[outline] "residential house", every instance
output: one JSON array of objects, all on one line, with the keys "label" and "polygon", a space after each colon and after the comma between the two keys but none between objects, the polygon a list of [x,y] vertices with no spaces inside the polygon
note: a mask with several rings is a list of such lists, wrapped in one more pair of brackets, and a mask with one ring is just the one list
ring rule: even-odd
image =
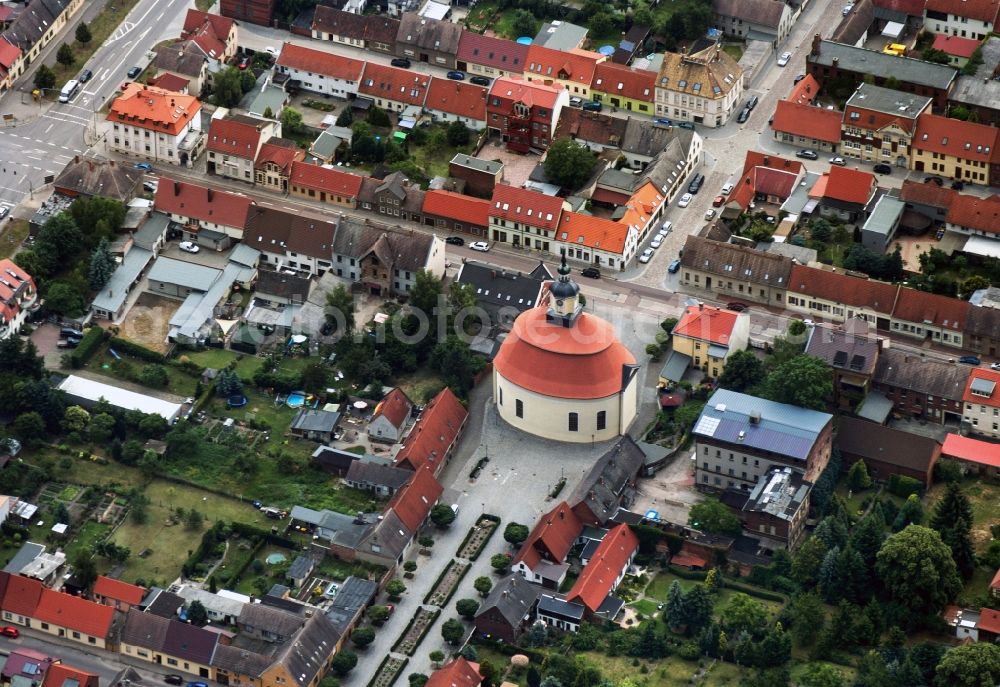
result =
[{"label": "residential house", "polygon": [[20,332],[27,319],[28,314],[38,309],[40,305],[38,298],[38,290],[32,277],[9,258],[0,259],[0,340],[8,338]]},{"label": "residential house", "polygon": [[254,303],[267,307],[277,307],[291,305],[300,305],[304,303],[309,295],[311,279],[307,272],[297,272],[287,269],[279,271],[268,269],[263,269],[259,271],[253,292]]},{"label": "residential house", "polygon": [[425,194],[418,186],[413,184],[402,172],[398,171],[390,174],[383,179],[365,178],[361,186],[360,195],[361,208],[383,215],[414,221],[420,223]]},{"label": "residential house", "polygon": [[648,43],[652,36],[652,30],[650,26],[634,23],[623,36],[611,58],[614,63],[625,65],[631,64],[636,57],[641,55],[650,44]]},{"label": "residential house", "polygon": [[740,515],[746,535],[757,539],[762,547],[770,550],[785,549],[792,553],[804,539],[806,522],[809,511],[811,483],[805,480],[801,470],[787,466],[783,467],[774,466],[761,475],[742,508]]},{"label": "residential house", "polygon": [[425,407],[407,436],[402,447],[393,458],[396,466],[415,471],[426,465],[430,465],[434,474],[438,474],[444,465],[448,463],[468,416],[468,412],[451,390],[446,386]]},{"label": "residential house", "polygon": [[313,164],[303,161],[292,161],[288,181],[289,193],[300,198],[305,198],[340,207],[352,209],[357,207],[364,177],[335,168]]},{"label": "residential house", "polygon": [[499,77],[491,84],[487,102],[488,128],[500,136],[510,150],[523,153],[533,149],[546,149],[551,141],[562,110],[570,102],[567,89],[546,85],[538,81],[531,82],[512,77]]},{"label": "residential house", "polygon": [[888,331],[899,290],[898,286],[826,266],[816,267],[793,264],[788,284],[787,305],[789,310],[822,320],[837,322],[844,322],[857,318],[875,325],[877,329]]},{"label": "residential house", "polygon": [[32,685],[42,685],[48,672],[54,665],[58,665],[59,659],[55,659],[44,653],[25,647],[14,647],[8,655],[0,673],[5,684]]},{"label": "residential house", "polygon": [[981,40],[960,37],[952,35],[936,34],[931,48],[945,53],[949,58],[949,65],[959,68],[964,67],[981,45]]},{"label": "residential house", "polygon": [[464,259],[455,278],[455,283],[468,285],[475,294],[478,306],[486,311],[489,317],[489,325],[509,330],[517,316],[541,303],[547,290],[546,282],[555,279],[542,262],[530,273],[524,273],[499,269],[495,266]]},{"label": "residential house", "polygon": [[129,165],[123,165],[113,160],[102,160],[76,155],[53,180],[54,190],[59,194],[71,197],[99,197],[108,198],[127,204],[136,196],[143,182],[144,172]]},{"label": "residential house", "polygon": [[371,293],[405,293],[411,290],[415,282],[417,271],[425,269],[438,276],[442,276],[445,268],[445,245],[443,239],[422,233],[388,232],[381,228],[347,217],[339,219],[334,245],[334,260],[333,267],[337,276],[361,283],[365,290]]},{"label": "residential house", "polygon": [[45,588],[42,592],[32,617],[31,627],[53,635],[87,645],[105,649],[112,633],[115,609],[77,596]]},{"label": "residential house", "polygon": [[1000,611],[990,608],[984,607],[980,609],[978,622],[976,628],[979,641],[991,642],[995,645],[1000,637]]},{"label": "residential house", "polygon": [[263,262],[278,270],[289,268],[303,272],[310,276],[319,276],[331,268],[333,259],[333,245],[338,222],[334,219],[320,219],[271,207],[255,206],[248,212],[243,239],[244,244],[261,251]]},{"label": "residential house", "polygon": [[538,621],[548,626],[566,632],[577,632],[582,624],[587,610],[582,603],[567,601],[564,595],[542,593],[536,606],[536,613]]},{"label": "residential house", "polygon": [[[746,349],[749,338],[749,316],[744,313],[700,304],[687,306],[671,334],[672,352],[664,371],[668,369],[675,356],[681,356],[685,364],[683,372],[690,366],[703,370],[710,378],[718,379],[724,370],[727,359],[734,353]],[[683,374],[664,377],[665,372],[660,373],[660,383],[679,382]]]},{"label": "residential house", "polygon": [[954,194],[945,218],[947,230],[970,237],[963,248],[965,252],[989,255],[992,246],[996,241],[998,230],[998,218],[1000,218],[1000,200],[995,196],[985,198],[964,194]]},{"label": "residential house", "polygon": [[[319,40],[335,42],[359,48],[375,49],[375,43],[381,43],[379,52],[392,52],[399,24],[398,20],[383,16],[350,12],[327,5],[316,5],[311,27],[312,37]],[[393,29],[390,31],[376,31],[379,25]],[[381,40],[377,40],[377,34],[382,35]]]},{"label": "residential house", "polygon": [[685,240],[681,271],[681,284],[719,294],[722,299],[733,297],[767,304],[784,305],[793,263],[791,259],[781,255],[753,250],[745,246],[718,242],[692,235]]},{"label": "residential house", "polygon": [[743,68],[712,39],[700,39],[692,45],[687,54],[666,52],[658,74],[656,86],[656,115],[670,118],[676,121],[689,121],[712,128],[723,126],[737,109],[743,97]]},{"label": "residential house", "polygon": [[[639,241],[639,228],[623,222],[567,210],[561,213],[556,238],[556,251],[566,255],[567,259],[578,261],[588,265],[623,270],[635,254]],[[548,243],[535,238],[535,247]],[[530,238],[526,245],[530,246]]]},{"label": "residential house", "polygon": [[963,348],[965,322],[970,306],[968,302],[911,288],[901,287],[892,316],[891,330],[896,333],[921,340],[930,340],[935,343],[959,349]]},{"label": "residential house", "polygon": [[[315,613],[310,617],[306,618],[302,627],[293,638],[280,644],[273,655],[263,657],[269,664],[258,676],[260,687],[277,687],[281,685],[287,685],[291,687],[317,687],[319,683],[328,672],[336,646],[342,639],[324,613]],[[235,674],[241,683],[247,684],[251,683],[251,675],[244,672],[245,668],[244,661],[237,655],[230,654],[230,672]]]},{"label": "residential house", "polygon": [[742,175],[727,199],[727,206],[737,204],[742,211],[762,211],[773,217],[777,217],[781,206],[797,188],[805,170],[799,161],[754,151],[747,151]]},{"label": "residential house", "polygon": [[[956,426],[962,421],[964,392],[971,371],[969,367],[909,353],[897,349],[889,348],[880,352],[873,382],[874,388],[883,394],[892,402],[894,412],[900,417],[921,419],[940,424],[951,424]],[[915,369],[921,370],[919,375],[912,374]]]},{"label": "residential house", "polygon": [[340,412],[335,412],[318,409],[300,408],[292,420],[289,431],[293,436],[322,443],[329,443],[333,441],[335,432],[341,416]]},{"label": "residential house", "polygon": [[364,61],[325,51],[306,47],[285,41],[275,62],[275,71],[288,76],[289,85],[327,96],[331,96],[342,99],[348,99],[358,94],[362,75],[366,65]]},{"label": "residential house", "polygon": [[866,162],[884,163],[907,168],[910,158],[910,149],[919,117],[930,112],[931,98],[888,88],[862,83],[847,101],[844,114],[841,151],[843,155],[860,159]]},{"label": "residential house", "polygon": [[869,475],[874,480],[886,483],[892,475],[901,475],[917,480],[926,488],[931,486],[933,469],[941,454],[941,444],[934,439],[905,431],[893,429],[861,419],[843,416],[839,420],[836,444],[841,453],[842,465],[849,466],[860,460],[864,461]]},{"label": "residential house", "polygon": [[474,75],[480,75],[492,78],[511,76],[520,77],[523,72],[528,51],[528,46],[518,42],[493,36],[482,35],[476,32],[467,30],[462,32],[459,42],[456,58],[457,69]]},{"label": "residential house", "polygon": [[127,612],[131,607],[140,605],[147,592],[143,587],[127,583],[120,580],[101,575],[97,577],[93,589],[94,600],[98,603],[110,606],[121,612]]},{"label": "residential house", "polygon": [[177,592],[185,601],[185,608],[189,608],[194,601],[201,603],[206,610],[210,621],[227,625],[235,625],[243,609],[249,602],[249,597],[233,594],[229,591],[225,594],[215,593],[193,586],[183,586]]},{"label": "residential house", "polygon": [[0,34],[0,94],[5,93],[10,89],[22,72],[25,63],[22,57],[21,49],[14,44],[8,41],[4,35]]},{"label": "residential house", "polygon": [[241,194],[218,190],[185,182],[161,177],[154,199],[156,209],[169,215],[172,221],[179,223],[195,242],[214,241],[220,235],[236,239],[241,239],[251,211],[257,204],[248,197]]},{"label": "residential house", "polygon": [[332,601],[326,609],[325,614],[336,632],[340,635],[342,642],[348,638],[355,627],[359,624],[364,613],[373,602],[378,591],[378,583],[372,580],[363,579],[352,575],[343,581]]},{"label": "residential house", "polygon": [[820,83],[827,84],[836,82],[853,81],[855,85],[860,85],[868,79],[873,79],[876,86],[887,86],[887,80],[897,90],[932,99],[934,112],[942,112],[946,109],[948,97],[955,85],[957,71],[951,66],[931,63],[908,57],[899,57],[876,51],[824,40],[817,33],[813,39],[811,50],[806,59],[806,71]]},{"label": "residential house", "polygon": [[473,84],[439,77],[434,77],[431,81],[423,107],[425,111],[430,114],[435,121],[448,122],[460,121],[475,132],[486,127],[486,102],[487,88]]},{"label": "residential house", "polygon": [[624,607],[624,601],[612,596],[620,584],[632,563],[640,545],[638,539],[627,524],[618,524],[605,535],[570,590],[565,596],[568,603],[581,603],[586,609],[588,617],[593,617],[612,622]]},{"label": "residential house", "polygon": [[693,429],[696,452],[696,483],[698,488],[719,491],[730,487],[749,491],[772,466],[783,467],[788,466],[804,471],[806,481],[814,482],[825,468],[830,456],[832,441],[832,416],[826,413],[775,402],[720,388],[710,397]]},{"label": "residential house", "polygon": [[786,38],[794,23],[793,8],[781,0],[713,0],[712,7],[716,27],[727,35],[743,40],[764,40],[770,42],[773,48],[777,48]]},{"label": "residential house", "polygon": [[360,96],[368,97],[380,108],[394,112],[418,113],[424,104],[431,79],[429,76],[412,71],[370,62],[366,62],[358,92]]},{"label": "residential house", "polygon": [[425,62],[447,69],[454,69],[456,65],[456,55],[463,30],[461,25],[449,21],[425,18],[414,12],[407,12],[402,15],[396,39],[395,54],[421,62]]},{"label": "residential house", "polygon": [[963,415],[963,423],[970,433],[995,439],[1000,436],[1000,391],[997,387],[1000,380],[1000,372],[984,368],[974,367],[971,371],[963,397],[964,408]]},{"label": "residential house", "polygon": [[254,162],[254,183],[275,192],[288,193],[293,163],[302,162],[305,158],[305,151],[301,150],[294,141],[281,138],[271,138],[262,145]]},{"label": "residential house", "polygon": [[444,666],[434,671],[425,683],[425,687],[480,687],[483,681],[478,664],[469,661],[460,655]]},{"label": "residential house", "polygon": [[[119,653],[126,656],[205,678],[213,676],[213,658],[219,645],[220,635],[216,632],[183,622],[175,618],[167,618],[133,608],[127,614],[119,639]],[[232,618],[234,624],[238,614]]]},{"label": "residential house", "polygon": [[210,78],[209,71],[209,58],[200,46],[196,42],[189,40],[180,40],[168,44],[158,50],[152,64],[156,71],[158,81],[168,75],[177,83],[184,83],[183,89],[191,96],[198,96],[209,87]]},{"label": "residential house", "polygon": [[378,403],[370,419],[366,431],[370,441],[396,443],[400,441],[409,422],[413,408],[413,403],[400,388],[395,387]]},{"label": "residential house", "polygon": [[70,665],[59,662],[49,666],[41,683],[41,687],[99,687],[99,678],[97,674],[88,672]]},{"label": "residential house", "polygon": [[207,55],[218,62],[225,63],[235,57],[238,45],[237,23],[231,18],[198,10],[193,8],[189,8],[186,15],[180,39],[193,41],[200,46]]},{"label": "residential house", "polygon": [[449,162],[449,177],[462,181],[465,185],[464,193],[474,197],[490,199],[496,185],[503,181],[503,163],[498,161],[489,161],[459,153]]},{"label": "residential house", "polygon": [[414,475],[413,471],[388,464],[372,461],[355,460],[351,463],[344,478],[345,484],[351,487],[371,492],[380,497],[390,497],[394,495],[410,482]]},{"label": "residential house", "polygon": [[[941,458],[956,461],[961,466],[963,473],[996,478],[1000,472],[1000,444],[968,437],[955,433],[947,433],[942,445]],[[994,578],[991,588],[994,596],[1000,596],[1000,574]]]},{"label": "residential house", "polygon": [[912,146],[912,168],[917,171],[986,186],[1000,182],[1000,159],[998,155],[998,128],[989,125],[957,120],[927,113],[919,118]]},{"label": "residential house", "polygon": [[201,104],[196,97],[171,92],[133,82],[127,85],[122,94],[112,102],[106,119],[114,124],[108,139],[110,150],[125,155],[130,155],[154,162],[190,166],[200,154],[204,145],[204,135],[201,129]]},{"label": "residential house", "polygon": [[[601,113],[588,111],[577,108],[565,108],[560,117],[553,138],[572,138],[577,142],[588,147],[593,152],[599,154],[607,151],[620,150],[630,122],[635,121],[631,117],[623,118]],[[646,120],[647,129],[656,131],[658,137],[663,136],[663,132],[670,132],[674,130],[661,126],[653,126],[652,122]],[[669,139],[663,139],[657,142],[664,146]]]},{"label": "residential house", "polygon": [[835,154],[841,142],[841,130],[843,114],[839,111],[786,100],[778,100],[776,106],[771,127],[774,140],[794,145]]},{"label": "residential house", "polygon": [[520,575],[510,574],[495,584],[487,597],[481,604],[475,616],[474,623],[477,634],[482,637],[515,645],[520,637],[533,621],[535,606],[542,591],[538,585],[526,583]]},{"label": "residential house", "polygon": [[38,58],[42,49],[56,37],[84,4],[83,0],[41,0],[25,5],[23,9],[7,26],[0,35],[0,43],[7,44],[16,50],[4,48],[3,70],[7,73],[0,78],[0,92],[4,92],[11,87],[24,71],[26,67]]},{"label": "residential house", "polygon": [[210,122],[206,144],[208,173],[239,180],[253,184],[255,179],[254,174],[254,165],[263,144],[273,136],[280,136],[280,122],[229,113],[223,109],[220,113],[218,109]]},{"label": "residential house", "polygon": [[903,226],[910,226],[914,229],[923,230],[934,224],[944,225],[949,209],[953,204],[953,199],[959,194],[955,190],[945,187],[939,187],[933,183],[921,183],[904,179],[898,196],[906,205],[906,210],[913,211],[904,216]]},{"label": "residential house", "polygon": [[876,27],[880,32],[890,22],[902,23],[908,32],[914,32],[919,29],[923,21],[923,13],[925,0],[873,0],[876,23]]},{"label": "residential house", "polygon": [[1000,8],[996,0],[927,0],[924,9],[924,29],[935,34],[947,34],[981,41],[994,32]]},{"label": "residential house", "polygon": [[967,313],[964,335],[964,349],[993,357],[1000,348],[1000,311],[991,307],[970,307]]},{"label": "residential house", "polygon": [[587,100],[591,99],[591,86],[594,82],[597,66],[608,58],[599,53],[579,49],[561,50],[532,43],[528,49],[523,77],[528,82],[540,82],[548,86],[567,89],[571,96]]},{"label": "residential house", "polygon": [[588,28],[568,22],[559,20],[543,23],[540,29],[534,38],[532,44],[542,45],[551,49],[567,51],[582,47],[587,39]]},{"label": "residential house", "polygon": [[630,436],[625,435],[597,460],[567,499],[577,517],[584,523],[601,527],[607,524],[618,509],[631,507],[634,499],[637,477],[645,459],[645,454]]},{"label": "residential house", "polygon": [[6,579],[1,608],[4,622],[27,627],[33,627],[32,619],[35,615],[42,593],[45,588],[39,580],[4,571],[0,575],[0,579]]},{"label": "residential house", "polygon": [[905,210],[905,203],[894,196],[886,194],[878,197],[870,214],[861,228],[862,245],[868,250],[880,255],[886,253],[894,240]]},{"label": "residential house", "polygon": [[[595,189],[591,197],[592,201],[611,207],[628,204],[645,186],[652,185],[648,191],[661,196],[657,203],[668,204],[686,190],[688,177],[703,160],[702,139],[697,134],[690,136],[680,135],[661,138],[658,133],[648,137],[640,134],[633,138],[632,124],[627,122],[620,146],[629,146],[630,152],[622,148],[623,157],[633,166],[633,170],[608,168],[598,176]],[[645,144],[654,144],[658,139],[666,145],[647,164],[644,156],[650,149]],[[662,211],[662,205],[661,210],[653,213],[652,220],[658,219]],[[645,235],[645,228],[639,231],[640,241]],[[619,216],[616,210],[613,216]],[[641,125],[646,130],[647,125]]]},{"label": "residential house", "polygon": [[997,126],[1000,122],[1000,81],[995,79],[997,67],[1000,62],[1000,37],[990,36],[980,44],[979,48],[983,63],[977,66],[972,75],[960,75],[949,99],[951,106],[963,106],[969,113],[969,118],[981,124]]},{"label": "residential house", "polygon": [[825,361],[832,368],[834,397],[838,407],[844,411],[853,411],[865,398],[870,390],[881,345],[874,335],[871,326],[863,320],[855,319],[842,326],[817,324],[810,329],[804,353]]},{"label": "residential house", "polygon": [[388,509],[394,512],[401,522],[410,532],[417,533],[426,522],[432,509],[438,502],[443,492],[443,487],[439,484],[434,475],[434,466],[429,462],[414,471],[410,480],[404,486],[397,491],[388,504]]},{"label": "residential house", "polygon": [[561,502],[547,513],[542,515],[512,561],[512,570],[529,581],[548,589],[558,589],[564,579],[569,568],[565,561],[568,554],[585,526],[565,500]]},{"label": "residential house", "polygon": [[424,224],[446,233],[470,234],[474,236],[488,236],[490,201],[444,190],[430,190],[425,193],[421,212]]},{"label": "residential house", "polygon": [[[316,564],[314,559],[307,556],[299,555],[294,560],[287,570],[285,577],[291,584],[295,588],[301,588],[305,583],[311,574]],[[263,608],[263,604],[249,604],[244,610],[245,614],[248,609],[257,610],[253,607],[259,607]],[[241,616],[241,624],[244,622]]]},{"label": "residential house", "polygon": [[831,40],[840,43],[859,47],[863,47],[870,35],[874,35],[873,28],[875,17],[875,8],[871,0],[859,0],[852,4],[850,11],[841,20],[830,36]]},{"label": "residential house", "polygon": [[809,192],[809,197],[817,201],[819,213],[826,217],[832,217],[845,222],[860,224],[866,216],[866,212],[878,189],[876,178],[873,174],[845,167],[833,166],[828,173],[824,173]]},{"label": "residential house", "polygon": [[627,164],[633,169],[647,169],[656,158],[665,152],[678,156],[683,162],[684,168],[678,171],[685,176],[692,169],[702,161],[702,138],[695,132],[677,127],[666,127],[647,120],[629,117],[625,123],[625,128],[620,138],[620,148]]},{"label": "residential house", "polygon": [[164,72],[154,77],[151,77],[146,80],[147,86],[157,87],[169,91],[187,95],[191,94],[190,81],[186,78],[168,72]]},{"label": "residential house", "polygon": [[555,196],[549,196],[536,191],[505,185],[497,185],[494,190],[489,215],[491,238],[494,242],[511,245],[515,247],[525,247],[548,252],[559,228],[564,205],[563,199]]}]

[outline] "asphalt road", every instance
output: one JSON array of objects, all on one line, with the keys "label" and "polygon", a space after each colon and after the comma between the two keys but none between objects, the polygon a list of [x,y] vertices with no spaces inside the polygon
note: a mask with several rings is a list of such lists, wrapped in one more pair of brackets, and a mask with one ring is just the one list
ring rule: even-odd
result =
[{"label": "asphalt road", "polygon": [[[31,76],[25,77],[17,89],[12,89],[0,99],[0,112],[14,112],[20,124],[0,129],[0,205],[14,206],[44,183],[44,176],[58,173],[74,156],[86,154],[96,118],[96,112],[127,78],[125,73],[133,66],[146,66],[151,60],[150,48],[161,40],[179,35],[189,0],[140,0],[128,17],[80,70],[90,69],[94,75],[81,89],[70,103],[43,101],[39,104],[31,103]],[[48,47],[58,46],[72,35],[76,22],[72,22]],[[88,18],[90,7],[84,10],[84,19]]]}]

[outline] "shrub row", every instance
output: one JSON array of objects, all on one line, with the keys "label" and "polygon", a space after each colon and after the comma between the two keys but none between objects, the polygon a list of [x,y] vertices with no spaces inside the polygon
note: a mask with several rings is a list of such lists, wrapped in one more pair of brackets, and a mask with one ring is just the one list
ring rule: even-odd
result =
[{"label": "shrub row", "polygon": [[[423,639],[434,624],[441,613],[441,609],[438,608],[433,611],[429,620],[425,626],[423,633],[417,639],[412,650],[404,652],[407,656],[412,656],[417,648],[421,644]],[[392,651],[397,651],[397,648],[409,632],[419,616],[419,611],[410,620],[392,647]]]},{"label": "shrub row", "polygon": [[111,337],[109,345],[114,347],[116,352],[131,357],[148,362],[161,364],[167,362],[166,357],[162,354],[152,350],[126,339],[115,337]]},{"label": "shrub row", "polygon": [[77,369],[83,367],[93,356],[101,344],[108,338],[108,334],[104,329],[95,326],[90,328],[85,334],[79,344],[70,355],[70,363],[72,367]]},{"label": "shrub row", "polygon": [[376,672],[367,684],[367,687],[374,687],[381,684],[392,684],[395,682],[395,678],[401,674],[406,667],[409,661],[409,657],[405,657],[390,681],[383,683],[379,681],[379,677],[386,665],[391,660],[398,660],[387,654],[380,664]]},{"label": "shrub row", "polygon": [[921,497],[923,490],[923,485],[920,481],[905,475],[894,474],[889,478],[888,488],[889,492],[901,498],[906,498],[913,493]]},{"label": "shrub row", "polygon": [[[423,600],[423,604],[428,604],[430,599],[453,566],[458,565],[464,565],[453,559],[438,576],[430,590],[425,596]],[[456,583],[448,597],[440,606],[444,607],[459,584]],[[461,580],[471,567],[471,565],[466,565],[464,571],[459,579],[460,584]]]},{"label": "shrub row", "polygon": [[[493,516],[489,518],[480,518],[480,520],[487,519],[495,523],[488,536],[487,536],[482,540],[477,548],[469,558],[470,561],[476,561],[480,556],[495,533],[499,529],[500,521],[500,517]],[[470,537],[472,533],[470,529]],[[468,535],[466,540],[468,540]]]},{"label": "shrub row", "polygon": [[505,656],[512,656],[516,654],[522,654],[528,657],[535,666],[541,666],[544,662],[547,655],[543,652],[537,651],[529,647],[518,646],[490,639],[473,633],[469,643],[489,648]]}]

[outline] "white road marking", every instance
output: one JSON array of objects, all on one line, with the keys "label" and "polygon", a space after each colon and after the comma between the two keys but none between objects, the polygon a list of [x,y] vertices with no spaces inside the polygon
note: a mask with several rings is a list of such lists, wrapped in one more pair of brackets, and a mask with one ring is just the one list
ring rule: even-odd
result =
[{"label": "white road marking", "polygon": [[48,134],[54,126],[54,123],[52,123],[46,128],[45,133]]}]

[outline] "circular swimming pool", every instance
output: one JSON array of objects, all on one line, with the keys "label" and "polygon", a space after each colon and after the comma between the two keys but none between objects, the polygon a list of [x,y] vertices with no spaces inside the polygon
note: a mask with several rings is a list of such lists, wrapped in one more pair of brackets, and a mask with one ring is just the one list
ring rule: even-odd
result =
[{"label": "circular swimming pool", "polygon": [[286,400],[286,405],[291,408],[298,408],[304,405],[306,400],[305,393],[300,391],[296,391],[289,394]]}]

